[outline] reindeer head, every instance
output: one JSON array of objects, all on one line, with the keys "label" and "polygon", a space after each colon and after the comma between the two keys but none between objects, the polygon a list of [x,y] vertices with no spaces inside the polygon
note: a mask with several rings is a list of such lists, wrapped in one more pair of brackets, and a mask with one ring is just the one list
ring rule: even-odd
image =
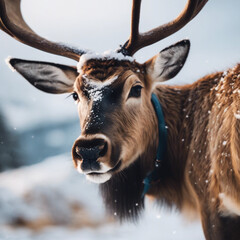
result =
[{"label": "reindeer head", "polygon": [[[121,49],[111,54],[107,53],[100,55],[95,55],[89,52],[74,49],[51,42],[36,35],[25,23],[20,13],[20,0],[0,0],[1,16],[0,26],[2,30],[18,40],[39,49],[56,54],[65,56],[79,61],[78,68],[59,64],[12,59],[9,60],[10,65],[29,81],[32,85],[41,90],[50,93],[72,93],[72,97],[77,102],[81,128],[81,135],[75,142],[72,149],[73,162],[78,171],[85,174],[88,179],[94,182],[101,183],[106,182],[116,173],[126,168],[145,152],[152,140],[152,135],[156,130],[147,126],[157,126],[153,108],[151,104],[151,95],[154,89],[154,83],[167,80],[175,76],[183,66],[188,55],[190,44],[188,40],[184,40],[163,50],[155,56],[143,64],[139,64],[131,57],[137,50],[160,40],[181,28],[195,16],[207,1],[188,1],[186,7],[176,20],[143,34],[139,34],[138,30],[140,6],[140,0],[133,0],[131,37]],[[19,17],[13,19],[14,15]]]}]

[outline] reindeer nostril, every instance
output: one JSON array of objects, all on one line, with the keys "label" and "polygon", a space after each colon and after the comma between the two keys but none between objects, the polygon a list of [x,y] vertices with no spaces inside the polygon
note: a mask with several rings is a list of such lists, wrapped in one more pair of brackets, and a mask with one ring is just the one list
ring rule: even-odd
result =
[{"label": "reindeer nostril", "polygon": [[105,144],[99,147],[100,150],[99,155],[101,157],[105,156],[107,152],[108,148],[108,145],[106,141]]},{"label": "reindeer nostril", "polygon": [[100,162],[97,160],[101,157],[104,157],[107,153],[109,148],[108,143],[108,142],[103,139],[97,138],[89,140],[87,139],[81,139],[75,142],[75,146],[73,148],[73,156],[75,159],[75,161],[81,161],[81,169],[84,171],[90,171],[88,170],[94,171],[98,171],[101,167]]},{"label": "reindeer nostril", "polygon": [[80,152],[80,147],[76,146],[75,149],[76,154],[82,159],[81,150]]}]

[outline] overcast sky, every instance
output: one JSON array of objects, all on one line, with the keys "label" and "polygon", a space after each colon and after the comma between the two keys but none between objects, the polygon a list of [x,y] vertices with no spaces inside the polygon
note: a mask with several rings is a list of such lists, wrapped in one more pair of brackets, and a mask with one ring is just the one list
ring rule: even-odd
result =
[{"label": "overcast sky", "polygon": [[[77,46],[100,52],[110,49],[115,49],[126,41],[129,35],[131,6],[131,0],[90,0],[86,1],[76,0],[22,0],[22,6],[23,14],[30,27],[40,34],[52,40],[70,43]],[[135,56],[139,62],[144,62],[164,48],[184,38],[189,38],[191,42],[190,54],[182,71],[174,80],[180,83],[191,82],[207,74],[233,66],[240,61],[240,1],[234,0],[210,0],[199,15],[186,26],[177,33],[158,43],[139,51]],[[21,77],[9,70],[4,61],[7,56],[55,62],[69,64],[77,64],[74,61],[36,50],[17,42],[1,31],[0,36],[0,77],[1,81],[0,96],[0,107],[3,108],[11,124],[17,125],[19,121],[25,121],[25,119],[14,117],[15,110],[21,108],[27,111],[25,116],[35,115],[31,113],[41,112],[45,119],[54,119],[64,115],[76,117],[76,106],[70,101],[61,96],[56,97],[52,95],[45,94],[35,89]],[[145,31],[164,23],[176,17],[185,5],[186,0],[143,0],[142,5],[140,30]]]}]

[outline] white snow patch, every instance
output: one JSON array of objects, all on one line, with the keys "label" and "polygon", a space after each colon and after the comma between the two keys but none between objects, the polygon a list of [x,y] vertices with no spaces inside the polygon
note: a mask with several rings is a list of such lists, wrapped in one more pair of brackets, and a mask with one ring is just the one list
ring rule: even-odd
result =
[{"label": "white snow patch", "polygon": [[[90,94],[91,99],[93,99],[93,101],[101,101],[103,96],[103,88],[112,84],[118,77],[119,76],[113,76],[115,77],[111,78],[110,79],[103,82],[90,80],[88,78],[89,82],[88,85],[92,87],[92,89],[88,90],[89,96]],[[87,79],[86,76],[85,79]]]},{"label": "white snow patch", "polygon": [[[188,238],[198,240],[204,239],[202,230],[199,222],[188,224],[176,213],[164,211],[154,207],[151,201],[146,201],[146,211],[142,216],[138,224],[132,224],[128,222],[120,225],[106,218],[102,200],[98,193],[98,185],[90,183],[72,167],[72,161],[65,155],[50,158],[38,164],[0,173],[0,187],[1,191],[0,200],[0,240],[45,240],[54,239],[63,240],[67,239],[70,240],[85,239],[92,240],[101,239],[108,240],[133,239],[131,240],[159,239],[159,235],[162,239],[169,239],[179,240]],[[17,219],[22,219],[31,223],[43,220],[46,216],[55,225],[49,225],[37,231],[26,226],[20,227],[13,227]],[[78,223],[90,221],[94,224],[89,226],[76,227],[76,220]],[[78,212],[75,208],[71,209],[71,205],[83,208],[85,212]],[[117,217],[118,211],[112,217]]]},{"label": "white snow patch", "polygon": [[93,101],[98,102],[96,101],[101,101],[103,96],[102,90],[101,88],[99,89],[92,89],[88,91],[88,92],[90,96],[92,100],[93,98]]},{"label": "white snow patch", "polygon": [[222,77],[224,77],[229,73],[227,72],[229,71],[225,70],[222,75]]},{"label": "white snow patch", "polygon": [[[91,184],[87,181],[83,175],[79,175],[73,167],[71,159],[65,155],[50,158],[40,163],[31,166],[23,167],[19,169],[4,172],[0,174],[0,189],[2,194],[0,196],[0,224],[14,225],[17,219],[21,219],[28,222],[32,221],[36,222],[48,219],[50,223],[57,224],[70,224],[78,214],[82,215],[71,206],[75,206],[87,212],[88,220],[95,222],[101,221],[105,221],[105,213],[101,199],[97,192],[97,185]],[[99,201],[92,201],[92,199],[99,199]],[[85,221],[80,219],[76,221]]]},{"label": "white snow patch", "polygon": [[235,118],[240,119],[240,113],[234,113]]},{"label": "white snow patch", "polygon": [[221,198],[222,203],[221,208],[220,206],[221,211],[224,216],[233,216],[237,215],[240,216],[240,206],[236,200],[230,196],[229,196],[224,193],[220,193],[219,196],[220,200]]},{"label": "white snow patch", "polygon": [[227,143],[227,141],[224,141],[222,143],[224,147]]},{"label": "white snow patch", "polygon": [[130,61],[130,62],[134,61],[134,58],[129,56],[125,56],[121,53],[118,53],[114,51],[110,50],[109,50],[102,53],[89,52],[85,54],[84,54],[80,57],[79,64],[78,62],[77,67],[78,73],[81,73],[82,68],[86,63],[88,61],[92,59],[105,60],[110,60],[112,59],[120,61]]},{"label": "white snow patch", "polygon": [[[100,89],[110,85],[115,81],[118,79],[118,75],[117,75],[113,77],[104,81],[105,82],[90,80],[89,78],[89,82],[88,84],[92,87],[96,87],[94,88]],[[86,76],[85,79],[87,79]]]}]

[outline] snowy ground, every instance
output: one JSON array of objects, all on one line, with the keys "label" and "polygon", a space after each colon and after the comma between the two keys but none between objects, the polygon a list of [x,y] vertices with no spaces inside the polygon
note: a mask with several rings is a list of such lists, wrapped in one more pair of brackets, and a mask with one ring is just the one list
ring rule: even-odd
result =
[{"label": "snowy ground", "polygon": [[30,166],[6,172],[0,174],[0,240],[52,240],[56,239],[61,240],[70,240],[81,239],[88,240],[103,239],[107,240],[134,239],[142,240],[149,239],[179,240],[192,239],[199,240],[204,239],[199,222],[189,223],[175,213],[168,212],[158,209],[148,202],[146,211],[139,224],[126,223],[121,225],[115,222],[113,217],[109,216],[107,217],[100,197],[98,194],[97,185],[87,182],[83,176],[77,173],[73,168],[70,156],[63,155],[51,158],[40,163]]}]

